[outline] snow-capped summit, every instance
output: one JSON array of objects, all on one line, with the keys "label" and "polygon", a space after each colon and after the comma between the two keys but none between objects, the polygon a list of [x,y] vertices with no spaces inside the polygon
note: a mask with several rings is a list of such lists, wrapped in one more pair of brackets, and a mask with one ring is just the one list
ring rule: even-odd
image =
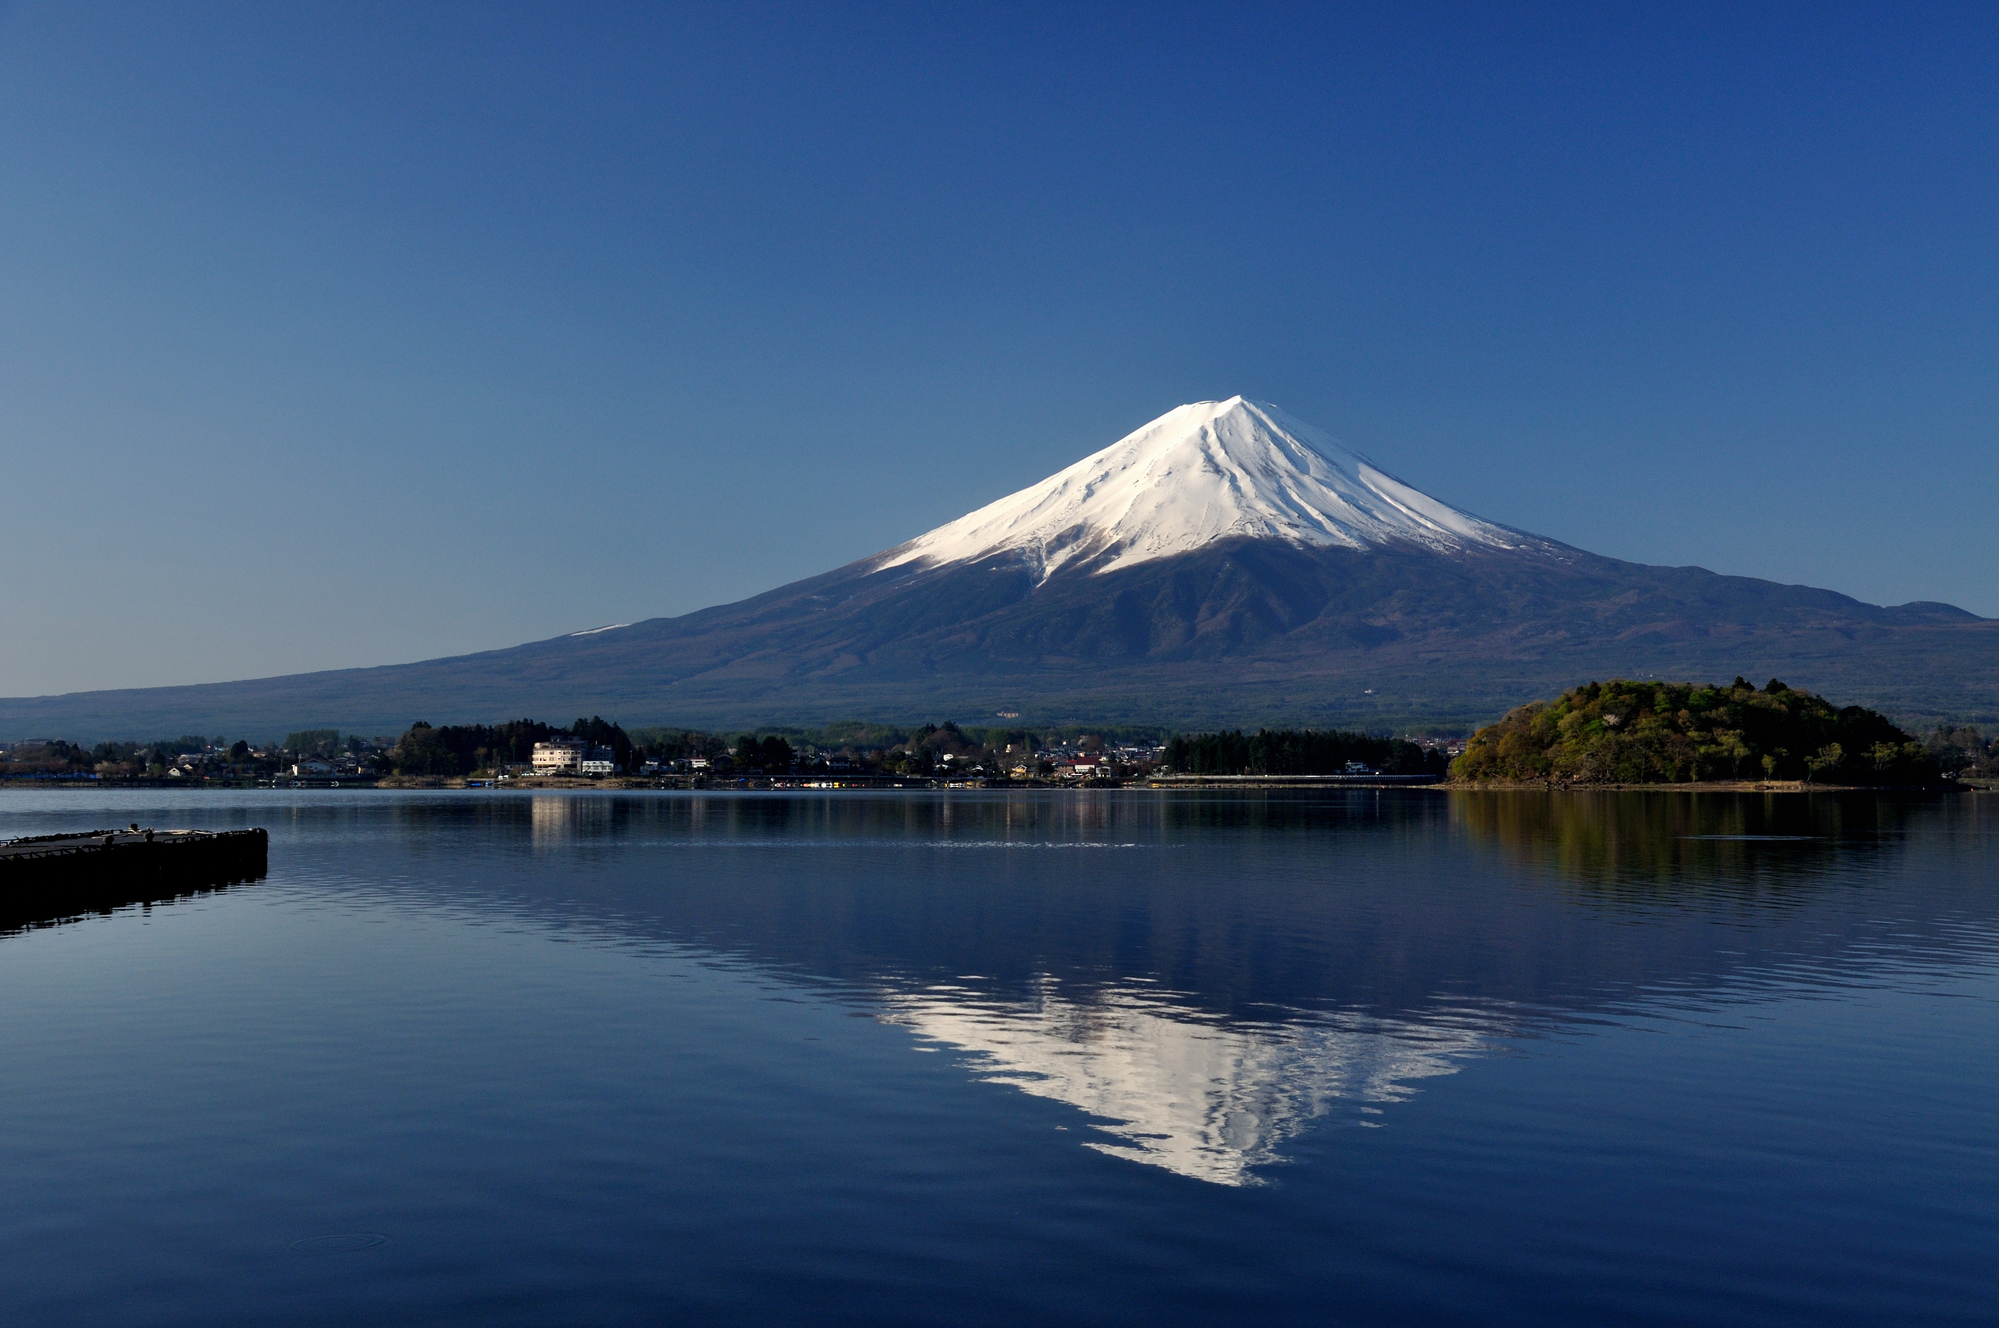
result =
[{"label": "snow-capped summit", "polygon": [[876,567],[949,565],[1014,551],[1037,565],[1043,580],[1065,565],[1100,573],[1190,551],[1215,541],[1238,537],[1272,539],[1295,545],[1365,549],[1403,543],[1449,552],[1472,546],[1520,549],[1537,540],[1475,518],[1404,484],[1323,433],[1270,405],[1237,398],[1183,405],[1066,470],[881,554]]}]

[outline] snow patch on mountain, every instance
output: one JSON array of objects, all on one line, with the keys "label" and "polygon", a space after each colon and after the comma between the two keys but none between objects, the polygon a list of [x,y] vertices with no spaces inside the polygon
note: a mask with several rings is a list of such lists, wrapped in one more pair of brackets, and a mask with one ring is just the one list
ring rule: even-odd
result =
[{"label": "snow patch on mountain", "polygon": [[1466,514],[1396,479],[1327,435],[1272,406],[1239,398],[1180,406],[1105,449],[1046,479],[879,555],[876,567],[949,565],[1014,552],[1037,564],[1043,580],[1066,565],[1101,573],[1183,553],[1219,540],[1240,537],[1279,540],[1293,545],[1366,549],[1403,543],[1450,553],[1477,546],[1512,549],[1538,544],[1533,538]]}]

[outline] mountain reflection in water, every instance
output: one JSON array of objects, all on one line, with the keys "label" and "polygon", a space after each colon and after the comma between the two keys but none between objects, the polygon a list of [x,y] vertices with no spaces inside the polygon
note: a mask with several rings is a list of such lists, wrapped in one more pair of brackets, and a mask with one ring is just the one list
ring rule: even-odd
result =
[{"label": "mountain reflection in water", "polygon": [[1993,800],[1828,796],[1407,792],[701,795],[416,795],[340,801],[291,799],[228,815],[272,825],[274,868],[317,841],[341,845],[337,865],[290,879],[317,892],[348,890],[638,946],[658,945],[778,979],[908,1028],[923,1045],[956,1049],[972,1076],[1075,1107],[1089,1118],[1099,1151],[1224,1185],[1248,1184],[1318,1120],[1393,1123],[1388,1107],[1498,1041],[1581,1027],[1663,1004],[1707,1009],[1991,954]]},{"label": "mountain reflection in water", "polygon": [[1068,1000],[1050,978],[1032,1001],[1008,1006],[981,1000],[973,989],[945,984],[887,997],[888,1019],[976,1057],[971,1065],[980,1078],[1074,1106],[1100,1121],[1096,1128],[1116,1140],[1086,1143],[1102,1152],[1226,1186],[1254,1183],[1253,1167],[1283,1160],[1277,1147],[1342,1102],[1358,1105],[1403,1101],[1411,1080],[1454,1072],[1454,1057],[1479,1049],[1476,1034],[1447,1028],[1397,1027],[1351,1015],[1247,1026],[1199,1016],[1138,985],[1102,988],[1085,1001]]},{"label": "mountain reflection in water", "polygon": [[398,887],[638,940],[658,940],[800,979],[961,1054],[975,1077],[1073,1105],[1093,1120],[1100,1151],[1222,1184],[1245,1184],[1312,1123],[1338,1112],[1362,1124],[1497,1039],[1586,1024],[1661,1000],[1712,1006],[1987,945],[1994,906],[1967,855],[1994,818],[1969,798],[1408,792],[1372,793],[558,797],[401,803],[393,813],[421,833],[391,839],[436,848]]}]

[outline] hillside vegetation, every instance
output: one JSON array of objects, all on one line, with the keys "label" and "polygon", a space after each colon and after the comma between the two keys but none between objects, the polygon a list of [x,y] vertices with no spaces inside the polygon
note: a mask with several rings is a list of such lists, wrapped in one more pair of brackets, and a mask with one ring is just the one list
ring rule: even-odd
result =
[{"label": "hillside vegetation", "polygon": [[1720,686],[1617,679],[1573,688],[1552,702],[1534,702],[1511,711],[1498,723],[1479,730],[1451,768],[1454,779],[1580,783],[1662,783],[1743,779],[1806,780],[1830,784],[1901,785],[1933,783],[1941,774],[1935,756],[1880,714],[1857,706],[1836,708],[1818,696],[1773,679],[1761,690],[1739,677],[1731,685]]}]

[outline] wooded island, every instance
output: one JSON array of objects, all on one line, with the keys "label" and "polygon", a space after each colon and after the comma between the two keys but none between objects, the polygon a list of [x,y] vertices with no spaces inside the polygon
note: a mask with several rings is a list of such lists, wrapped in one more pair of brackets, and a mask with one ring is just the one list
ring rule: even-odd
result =
[{"label": "wooded island", "polygon": [[1533,702],[1513,710],[1496,724],[1479,729],[1450,771],[1455,781],[1552,782],[1578,784],[1641,784],[1753,779],[1875,786],[1915,786],[1939,784],[1943,774],[1937,756],[1877,712],[1856,706],[1836,708],[1820,697],[1773,679],[1760,689],[1738,676],[1731,685],[1710,685],[1617,679],[1575,687],[1551,702]]}]

